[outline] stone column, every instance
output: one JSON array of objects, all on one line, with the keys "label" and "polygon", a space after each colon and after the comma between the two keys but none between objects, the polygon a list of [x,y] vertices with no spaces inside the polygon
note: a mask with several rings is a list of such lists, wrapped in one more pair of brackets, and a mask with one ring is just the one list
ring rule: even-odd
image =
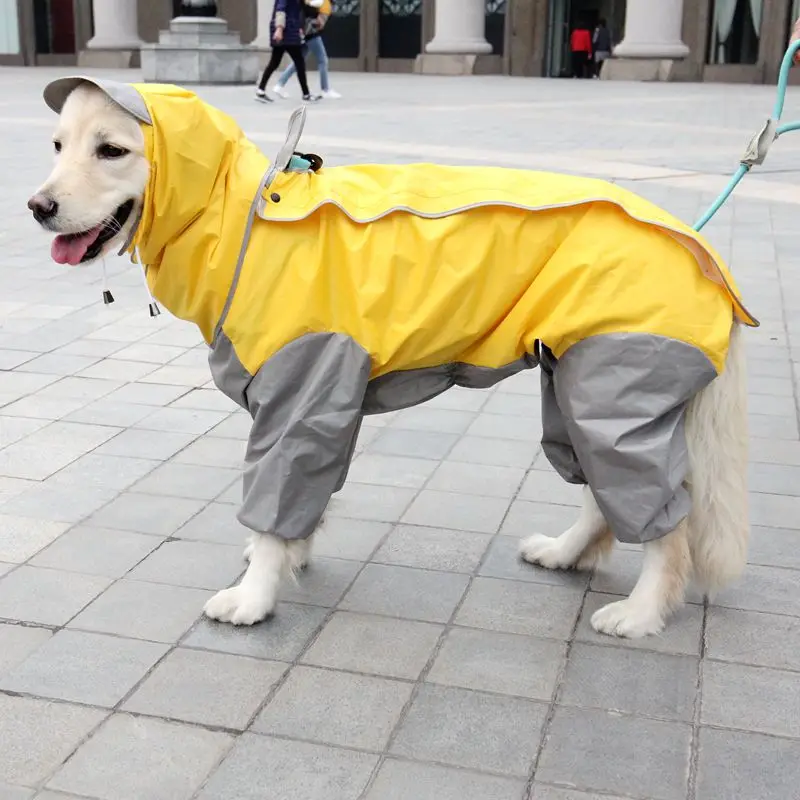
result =
[{"label": "stone column", "polygon": [[433,54],[447,54],[476,55],[492,53],[492,47],[485,38],[485,0],[436,0],[435,11],[435,37],[425,46],[425,52]]},{"label": "stone column", "polygon": [[627,0],[624,38],[614,50],[613,57],[605,62],[602,77],[607,79],[640,80],[673,80],[677,78],[674,62],[685,59],[691,53],[682,40],[681,35],[683,20],[683,0]]},{"label": "stone column", "polygon": [[130,0],[92,0],[94,36],[86,43],[86,48],[78,55],[78,66],[102,68],[127,68],[139,66],[142,41],[138,34],[137,3]]},{"label": "stone column", "polygon": [[87,43],[87,48],[94,50],[131,50],[138,49],[142,43],[138,34],[137,3],[126,0],[93,0],[94,36]]},{"label": "stone column", "polygon": [[415,71],[430,74],[470,74],[474,72],[478,58],[492,53],[492,47],[485,37],[485,0],[436,0],[435,9],[435,31],[433,39],[424,47],[425,52],[418,57],[415,66]]},{"label": "stone column", "polygon": [[257,0],[257,35],[251,44],[260,50],[271,51],[270,30],[270,26],[275,0]]}]

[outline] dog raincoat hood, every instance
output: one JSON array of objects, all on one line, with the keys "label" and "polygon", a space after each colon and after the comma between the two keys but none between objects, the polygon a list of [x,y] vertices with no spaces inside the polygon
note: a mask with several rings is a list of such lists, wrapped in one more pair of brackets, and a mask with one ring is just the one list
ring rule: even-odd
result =
[{"label": "dog raincoat hood", "polygon": [[[250,412],[254,420],[247,451],[241,521],[250,528],[290,538],[304,538],[313,531],[333,493],[344,483],[362,415],[416,405],[454,385],[484,387],[542,362],[543,446],[554,467],[570,482],[588,482],[613,531],[624,541],[643,541],[666,534],[688,513],[684,412],[688,401],[723,369],[733,320],[755,326],[721,258],[706,240],[682,222],[634,194],[604,181],[520,170],[413,165],[367,165],[319,169],[287,169],[286,151],[271,164],[228,116],[177,86],[102,84],[101,88],[142,122],[152,171],[134,241],[155,297],[176,316],[197,323],[211,348],[210,363],[216,384]],[[71,87],[61,79],[46,89],[47,104],[58,111]],[[296,128],[288,141],[290,153],[300,133]]]}]

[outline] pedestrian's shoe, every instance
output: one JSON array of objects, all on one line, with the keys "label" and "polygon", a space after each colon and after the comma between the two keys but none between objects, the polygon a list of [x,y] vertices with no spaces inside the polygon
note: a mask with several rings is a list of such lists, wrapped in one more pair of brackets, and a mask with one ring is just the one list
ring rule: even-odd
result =
[{"label": "pedestrian's shoe", "polygon": [[332,89],[325,90],[327,91],[322,91],[321,96],[326,99],[339,99],[343,96],[336,91]]},{"label": "pedestrian's shoe", "polygon": [[263,90],[257,88],[254,99],[258,102],[266,103],[270,103],[274,102],[270,96]]},{"label": "pedestrian's shoe", "polygon": [[320,95],[315,95],[307,94],[302,96],[302,100],[307,103],[320,101],[321,97]]},{"label": "pedestrian's shoe", "polygon": [[278,96],[285,99],[289,98],[290,96],[285,87],[277,83],[272,87],[271,91]]}]

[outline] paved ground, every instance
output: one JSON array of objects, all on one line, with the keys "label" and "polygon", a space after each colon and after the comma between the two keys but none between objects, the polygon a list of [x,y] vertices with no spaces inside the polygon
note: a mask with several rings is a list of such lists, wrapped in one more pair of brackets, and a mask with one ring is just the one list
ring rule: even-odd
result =
[{"label": "paved ground", "polygon": [[[0,796],[3,800],[85,798],[108,800],[356,800],[596,800],[601,797],[670,800],[789,800],[800,785],[800,455],[796,379],[800,299],[800,141],[780,144],[761,176],[750,179],[708,232],[727,257],[763,327],[748,334],[751,375],[753,545],[746,576],[709,608],[694,600],[660,637],[630,644],[594,636],[586,622],[599,603],[630,590],[640,559],[639,550],[623,549],[592,579],[552,575],[517,563],[516,539],[533,531],[557,534],[575,515],[576,493],[557,479],[538,452],[538,375],[525,375],[489,392],[451,392],[425,407],[367,421],[348,485],[334,504],[314,563],[269,622],[248,631],[213,625],[198,618],[204,599],[239,576],[244,533],[234,519],[247,418],[212,388],[199,335],[166,315],[151,321],[137,274],[121,262],[109,263],[117,304],[101,306],[99,270],[60,269],[48,261],[49,238],[37,230],[23,203],[48,170],[51,117],[38,98],[51,70],[3,70],[0,247],[0,661]],[[613,177],[692,221],[723,183],[751,132],[772,108],[771,90],[763,87],[617,85],[598,82],[336,76],[345,100],[313,109],[306,138],[332,162],[423,159],[547,167]],[[259,107],[244,87],[203,90],[271,151],[283,130],[290,106]]]}]

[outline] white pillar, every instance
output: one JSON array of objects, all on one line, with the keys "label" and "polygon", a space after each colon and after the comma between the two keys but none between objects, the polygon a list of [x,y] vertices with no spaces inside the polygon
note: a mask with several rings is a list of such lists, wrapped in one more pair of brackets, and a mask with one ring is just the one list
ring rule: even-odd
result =
[{"label": "white pillar", "polygon": [[142,41],[138,35],[137,3],[130,0],[93,0],[94,36],[87,43],[87,48],[103,50],[134,50],[140,48]]},{"label": "white pillar", "polygon": [[478,55],[492,53],[492,47],[485,37],[485,0],[435,0],[435,37],[425,46],[425,52],[433,54],[461,54]]},{"label": "white pillar", "polygon": [[614,57],[637,59],[681,59],[689,55],[689,49],[682,41],[681,34],[683,14],[683,0],[627,0],[624,38],[614,50]]},{"label": "white pillar", "polygon": [[261,50],[271,50],[270,24],[274,8],[275,0],[257,0],[257,36],[250,44]]}]

